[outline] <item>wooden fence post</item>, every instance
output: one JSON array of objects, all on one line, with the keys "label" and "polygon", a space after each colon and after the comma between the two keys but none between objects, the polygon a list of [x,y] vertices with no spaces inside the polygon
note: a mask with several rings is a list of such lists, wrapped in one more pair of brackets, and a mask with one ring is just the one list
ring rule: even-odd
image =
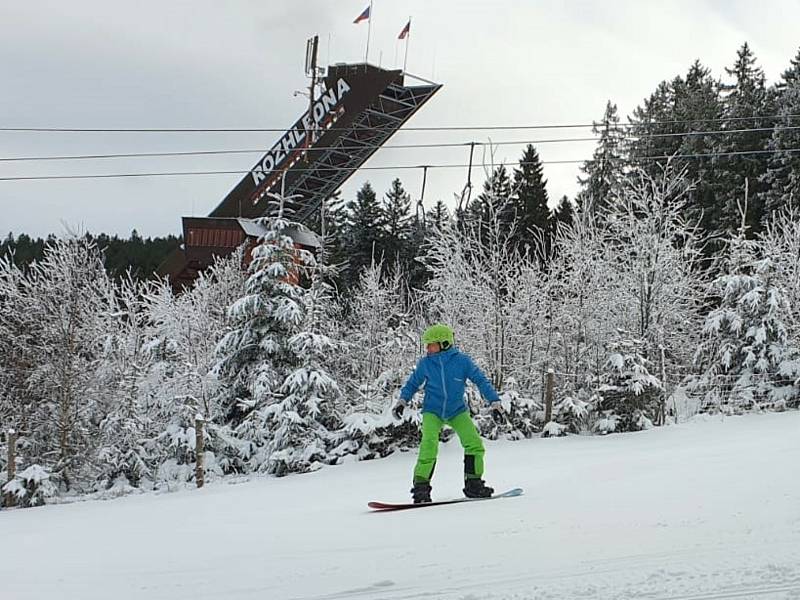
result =
[{"label": "wooden fence post", "polygon": [[195,452],[196,456],[196,484],[198,488],[202,488],[204,484],[204,435],[203,431],[204,427],[204,417],[198,413],[195,420],[196,440]]},{"label": "wooden fence post", "polygon": [[666,424],[666,400],[667,388],[665,356],[665,349],[663,345],[660,348],[661,370],[661,381],[663,388],[663,392],[660,401],[660,418],[657,424],[658,425],[662,426]]},{"label": "wooden fence post", "polygon": [[546,375],[545,402],[545,425],[551,421],[552,414],[555,379],[555,374],[552,368],[549,368]]},{"label": "wooden fence post", "polygon": [[[15,429],[9,429],[7,433],[7,449],[8,453],[7,472],[7,482],[11,482],[16,477],[16,443],[17,435]],[[13,507],[15,503],[15,496],[11,493],[7,493],[5,500],[5,507]]]}]

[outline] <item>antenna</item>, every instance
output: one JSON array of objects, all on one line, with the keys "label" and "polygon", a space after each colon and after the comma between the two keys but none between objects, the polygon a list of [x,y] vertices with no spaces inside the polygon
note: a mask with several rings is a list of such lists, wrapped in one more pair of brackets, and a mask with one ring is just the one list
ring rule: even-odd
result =
[{"label": "antenna", "polygon": [[[308,113],[310,122],[313,123],[313,117],[315,98],[315,91],[317,79],[318,35],[316,35],[307,41],[305,67],[305,74],[311,76],[311,82],[309,88],[309,108]],[[306,148],[310,147],[312,133],[306,124]],[[305,154],[305,162],[309,163],[309,156],[307,151]]]}]

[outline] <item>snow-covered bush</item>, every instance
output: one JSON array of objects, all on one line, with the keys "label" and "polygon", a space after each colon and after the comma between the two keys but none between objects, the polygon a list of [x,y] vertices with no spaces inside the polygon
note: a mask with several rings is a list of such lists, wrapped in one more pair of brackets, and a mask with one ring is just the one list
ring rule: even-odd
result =
[{"label": "snow-covered bush", "polygon": [[609,345],[609,354],[604,366],[604,370],[597,379],[595,393],[599,396],[598,411],[602,415],[595,424],[595,429],[605,433],[616,431],[635,431],[651,428],[660,408],[664,391],[660,380],[649,372],[651,362],[643,356],[645,341],[634,339],[622,339]]},{"label": "snow-covered bush", "polygon": [[5,483],[2,488],[2,493],[13,495],[16,506],[24,507],[32,507],[44,505],[47,500],[55,495],[57,490],[51,479],[51,475],[49,471],[38,464],[33,464],[21,472],[12,480]]},{"label": "snow-covered bush", "polygon": [[343,454],[352,454],[361,460],[385,457],[394,452],[416,448],[420,440],[421,413],[418,408],[409,405],[404,412],[400,420],[394,418],[389,407],[379,412],[355,411],[344,417],[343,422],[343,438],[337,452]]},{"label": "snow-covered bush", "polygon": [[600,399],[598,395],[591,395],[587,389],[581,389],[577,393],[565,395],[554,404],[553,411],[553,421],[561,427],[564,433],[568,432],[577,434],[591,429],[591,422]]},{"label": "snow-covered bush", "polygon": [[501,394],[501,404],[503,408],[503,412],[497,415],[487,406],[477,391],[472,388],[469,395],[471,408],[476,409],[475,422],[482,436],[488,439],[503,439],[515,440],[529,438],[537,434],[541,430],[543,423],[543,412],[541,403],[530,397],[514,389],[508,389]]}]

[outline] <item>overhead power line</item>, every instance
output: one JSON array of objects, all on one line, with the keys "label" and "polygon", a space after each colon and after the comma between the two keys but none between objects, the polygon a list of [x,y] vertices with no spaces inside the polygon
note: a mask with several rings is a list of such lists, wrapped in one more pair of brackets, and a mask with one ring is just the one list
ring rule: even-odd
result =
[{"label": "overhead power line", "polygon": [[[800,114],[790,115],[758,115],[743,117],[723,117],[708,119],[694,119],[649,121],[638,123],[612,123],[605,121],[597,121],[589,123],[517,125],[490,125],[403,127],[403,131],[479,131],[555,129],[589,128],[607,125],[620,129],[661,125],[693,123],[718,123],[777,119],[789,119],[800,118]],[[288,128],[95,128],[54,127],[0,127],[0,132],[55,133],[247,133],[270,132],[285,132]],[[349,131],[349,128],[326,128],[325,131]]]},{"label": "overhead power line", "polygon": [[[232,170],[216,170],[212,171],[183,171],[161,172],[61,175],[29,176],[18,176],[0,177],[0,181],[23,181],[46,180],[127,178],[148,177],[185,176],[230,175],[234,174],[243,175],[248,174],[252,171]],[[630,159],[621,158],[616,160],[621,163],[634,163],[658,160],[681,159],[692,159],[770,154],[775,153],[792,153],[800,152],[800,148],[781,149],[684,154],[647,156]],[[369,170],[380,171],[391,170],[428,169],[467,168],[477,166],[466,164],[418,164],[414,165],[373,166],[361,167],[356,170]],[[348,171],[356,169],[341,167],[321,167],[293,168],[292,172],[316,171],[320,172],[331,171]],[[539,164],[551,165],[564,164],[578,164],[587,162],[592,159],[540,161]],[[514,162],[514,166],[519,165],[534,164],[529,161]]]},{"label": "overhead power line", "polygon": [[[128,158],[177,157],[246,154],[264,154],[267,150],[263,148],[253,149],[190,150],[186,151],[152,152],[144,152],[68,155],[0,157],[0,162],[21,162],[71,160],[88,160]],[[480,141],[383,145],[366,143],[352,146],[313,146],[308,150],[317,151],[329,150],[354,151],[365,149],[413,149],[456,148],[474,146],[495,146],[586,142],[595,142],[599,139],[595,137],[539,139],[525,140]],[[712,130],[681,133],[665,133],[634,135],[625,135],[622,140],[642,140],[646,139],[691,136],[707,136],[774,131],[800,130],[800,125],[763,128],[744,128],[728,130]]]}]

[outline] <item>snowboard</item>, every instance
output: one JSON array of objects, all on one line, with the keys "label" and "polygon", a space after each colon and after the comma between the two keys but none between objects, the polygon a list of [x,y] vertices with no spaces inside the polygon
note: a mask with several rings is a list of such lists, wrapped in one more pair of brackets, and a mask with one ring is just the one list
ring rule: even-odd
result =
[{"label": "snowboard", "polygon": [[466,497],[455,499],[416,504],[412,503],[388,503],[373,501],[368,503],[368,507],[377,512],[385,512],[412,509],[477,501],[483,501],[504,498],[515,497],[523,494],[522,488],[514,488],[505,492],[496,494],[487,498],[466,498]]}]

